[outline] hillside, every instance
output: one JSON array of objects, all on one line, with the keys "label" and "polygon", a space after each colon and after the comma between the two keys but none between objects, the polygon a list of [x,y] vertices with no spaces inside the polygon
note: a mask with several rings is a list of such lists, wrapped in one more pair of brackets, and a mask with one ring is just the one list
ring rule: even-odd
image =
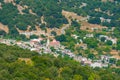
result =
[{"label": "hillside", "polygon": [[[8,43],[4,39],[8,39],[8,42],[9,42],[11,38],[19,42],[20,39],[22,45],[22,41],[26,41],[32,46],[26,46],[30,48],[28,49],[35,48],[40,52],[44,51],[42,50],[44,47],[45,52],[47,52],[51,51],[51,47],[46,45],[52,45],[49,43],[53,41],[54,47],[52,47],[53,51],[57,52],[58,51],[67,50],[76,55],[85,57],[99,63],[99,59],[102,63],[104,63],[101,58],[101,56],[106,56],[110,58],[115,58],[115,61],[118,61],[120,58],[120,26],[119,28],[120,22],[120,1],[118,0],[49,0],[51,1],[43,0],[0,0],[0,37],[3,38],[3,42]],[[36,38],[39,42],[35,44],[29,42],[35,39],[36,41]],[[54,44],[54,40],[59,45]],[[115,66],[115,62],[111,64]],[[109,60],[105,63],[108,64]],[[56,47],[60,47],[57,50]],[[39,39],[43,39],[41,40],[39,41]]]},{"label": "hillside", "polygon": [[101,69],[97,68],[93,69],[87,66],[82,66],[76,62],[68,58],[64,57],[65,58],[60,57],[56,58],[51,55],[39,55],[39,54],[34,52],[30,52],[29,50],[22,49],[16,46],[9,46],[2,44],[0,44],[0,76],[0,80],[118,80],[120,79],[119,74],[120,76],[120,69],[109,68],[105,70],[106,69]]},{"label": "hillside", "polygon": [[[0,80],[119,80],[120,70],[120,0],[0,0],[0,64]],[[3,45],[5,44],[10,46]]]},{"label": "hillside", "polygon": [[[77,14],[82,17],[86,17],[88,22],[93,24],[97,24],[109,27],[119,27],[120,20],[119,19],[120,15],[119,14],[120,12],[119,8],[120,4],[119,0],[98,0],[76,0],[78,1],[74,0],[49,0],[51,1],[43,0],[34,0],[36,1],[30,0],[0,0],[0,24],[3,24],[1,25],[0,26],[0,30],[5,31],[7,34],[8,32],[7,37],[13,35],[14,37],[23,36],[24,33],[20,34],[18,30],[17,31],[17,27],[18,29],[26,31],[28,28],[29,25],[29,31],[35,30],[36,32],[36,26],[39,28],[43,29],[41,30],[46,30],[46,28],[60,28],[69,22],[62,13],[62,10],[78,13]],[[7,27],[6,29],[1,28],[4,26],[8,26]],[[38,32],[40,32],[39,30]]]}]

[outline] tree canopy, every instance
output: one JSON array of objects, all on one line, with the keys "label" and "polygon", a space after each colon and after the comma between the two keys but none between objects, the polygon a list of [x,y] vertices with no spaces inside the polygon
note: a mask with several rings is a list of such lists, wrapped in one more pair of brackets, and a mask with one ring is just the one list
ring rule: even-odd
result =
[{"label": "tree canopy", "polygon": [[[29,50],[22,49],[16,46],[9,46],[2,44],[0,44],[0,79],[3,80],[48,80],[46,79],[51,80],[119,80],[120,78],[118,70],[115,69],[111,70],[113,69],[106,70],[108,69],[101,69],[97,68],[93,69],[87,66],[82,66],[77,62],[73,60],[60,57],[56,58],[51,55],[39,55],[38,53],[29,51]],[[119,66],[119,61],[117,63]]]}]

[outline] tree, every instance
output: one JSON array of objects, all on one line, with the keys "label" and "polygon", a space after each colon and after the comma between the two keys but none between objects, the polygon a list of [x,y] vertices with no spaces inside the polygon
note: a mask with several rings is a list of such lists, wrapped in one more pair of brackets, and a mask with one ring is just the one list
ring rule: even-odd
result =
[{"label": "tree", "polygon": [[111,40],[107,40],[106,43],[108,45],[112,45],[113,44]]},{"label": "tree", "polygon": [[120,39],[118,39],[116,49],[119,50],[120,50]]},{"label": "tree", "polygon": [[87,21],[90,23],[95,24],[100,24],[101,22],[100,18],[91,18]]},{"label": "tree", "polygon": [[72,21],[71,26],[76,27],[78,28],[76,29],[80,29],[80,25],[77,21],[73,20]]},{"label": "tree", "polygon": [[52,31],[51,34],[55,36],[58,34],[54,31]]},{"label": "tree", "polygon": [[87,38],[82,42],[86,43],[89,48],[93,48],[97,47],[98,41],[94,38]]},{"label": "tree", "polygon": [[99,76],[93,73],[89,76],[88,80],[101,80]]},{"label": "tree", "polygon": [[66,42],[66,37],[63,33],[62,35],[58,36],[55,37],[55,39],[61,42]]},{"label": "tree", "polygon": [[32,35],[31,34],[30,39],[38,38],[38,36],[36,35]]},{"label": "tree", "polygon": [[89,53],[88,56],[88,58],[92,59],[96,56],[93,54]]},{"label": "tree", "polygon": [[101,41],[104,42],[105,42],[106,38],[105,37],[101,37]]},{"label": "tree", "polygon": [[111,58],[109,62],[112,64],[115,64],[116,63],[116,59],[115,58]]},{"label": "tree", "polygon": [[73,80],[83,80],[82,76],[80,75],[74,75],[73,78]]},{"label": "tree", "polygon": [[6,35],[6,32],[5,31],[1,31],[0,29],[0,35]]},{"label": "tree", "polygon": [[120,66],[120,60],[117,60],[116,65],[119,66]]},{"label": "tree", "polygon": [[51,51],[54,52],[55,52],[55,48],[54,47],[50,47]]}]

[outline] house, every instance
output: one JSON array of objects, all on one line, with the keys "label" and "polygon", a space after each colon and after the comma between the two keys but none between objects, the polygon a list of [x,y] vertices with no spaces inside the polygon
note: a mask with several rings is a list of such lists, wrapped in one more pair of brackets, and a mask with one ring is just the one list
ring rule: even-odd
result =
[{"label": "house", "polygon": [[99,35],[99,38],[105,37],[107,40],[108,36],[104,35]]},{"label": "house", "polygon": [[115,44],[117,43],[117,39],[116,38],[112,39],[113,38],[110,39],[114,45]]},{"label": "house", "polygon": [[22,42],[19,41],[15,43],[18,45],[22,45]]},{"label": "house", "polygon": [[82,57],[81,60],[81,64],[86,65],[91,65],[92,64],[92,60],[90,59],[85,58],[87,57]]},{"label": "house", "polygon": [[83,64],[87,65],[91,65],[93,63],[89,60],[83,62],[85,63]]},{"label": "house", "polygon": [[29,42],[32,43],[36,43],[40,41],[37,39],[33,39]]},{"label": "house", "polygon": [[95,62],[90,65],[90,66],[94,68],[97,67],[102,68],[102,63],[96,62]]},{"label": "house", "polygon": [[83,61],[87,61],[87,58],[84,57],[80,60]]},{"label": "house", "polygon": [[86,37],[90,37],[88,38],[93,37],[95,36],[92,34],[86,34]]},{"label": "house", "polygon": [[108,64],[102,64],[102,67],[108,67]]},{"label": "house", "polygon": [[32,44],[35,44],[40,42],[44,39],[41,38],[37,38],[39,39],[34,39],[30,40],[31,45]]},{"label": "house", "polygon": [[110,57],[105,55],[101,55],[101,60],[105,63],[109,63],[109,61]]},{"label": "house", "polygon": [[36,48],[32,48],[29,50],[39,52],[39,49]]},{"label": "house", "polygon": [[82,39],[78,40],[81,42],[79,43],[83,43],[83,40]]},{"label": "house", "polygon": [[80,36],[75,35],[73,35],[71,36],[76,39]]},{"label": "house", "polygon": [[74,59],[75,60],[79,62],[81,62],[82,58],[82,56],[75,56]]},{"label": "house", "polygon": [[51,47],[58,48],[60,47],[60,42],[55,40],[55,38],[53,41],[49,43],[50,48]]},{"label": "house", "polygon": [[73,58],[74,57],[76,56],[72,53],[68,53],[69,57]]}]

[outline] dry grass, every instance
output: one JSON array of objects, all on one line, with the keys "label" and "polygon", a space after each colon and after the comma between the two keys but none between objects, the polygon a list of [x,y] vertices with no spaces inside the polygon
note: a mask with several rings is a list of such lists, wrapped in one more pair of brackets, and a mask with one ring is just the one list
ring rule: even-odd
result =
[{"label": "dry grass", "polygon": [[113,50],[109,53],[112,55],[118,55],[120,53],[116,50]]},{"label": "dry grass", "polygon": [[119,51],[115,50],[111,50],[110,54],[113,55],[114,58],[119,59],[120,59]]},{"label": "dry grass", "polygon": [[9,33],[9,29],[7,25],[2,25],[4,24],[0,23],[0,30],[2,30],[6,32],[7,33]]},{"label": "dry grass", "polygon": [[25,14],[21,11],[25,9],[25,8],[20,5],[17,5],[17,8],[20,14]]},{"label": "dry grass", "polygon": [[31,9],[29,9],[29,13],[33,15],[38,15],[31,10]]},{"label": "dry grass", "polygon": [[41,19],[41,23],[43,24],[47,24],[44,20],[44,16],[42,16]]},{"label": "dry grass", "polygon": [[85,17],[80,16],[73,12],[64,11],[63,9],[62,13],[67,19],[70,25],[71,23],[71,19],[76,20],[81,23],[81,28],[79,29],[84,30],[91,32],[95,31],[94,30],[94,29],[101,30],[104,28],[108,28],[105,26],[103,26],[95,24],[91,24],[87,22],[87,18]]},{"label": "dry grass", "polygon": [[68,19],[69,23],[71,23],[71,19],[81,21],[86,21],[87,18],[85,17],[80,16],[73,12],[69,12],[64,10],[62,10],[62,14]]},{"label": "dry grass", "polygon": [[18,58],[19,61],[23,61],[28,65],[33,66],[33,61],[29,58]]},{"label": "dry grass", "polygon": [[5,3],[9,3],[14,2],[14,0],[4,0]]},{"label": "dry grass", "polygon": [[95,30],[100,31],[104,28],[108,28],[106,26],[102,26],[97,24],[91,24],[87,22],[82,22],[81,24],[81,28],[79,29],[84,30],[91,32],[93,32]]}]

